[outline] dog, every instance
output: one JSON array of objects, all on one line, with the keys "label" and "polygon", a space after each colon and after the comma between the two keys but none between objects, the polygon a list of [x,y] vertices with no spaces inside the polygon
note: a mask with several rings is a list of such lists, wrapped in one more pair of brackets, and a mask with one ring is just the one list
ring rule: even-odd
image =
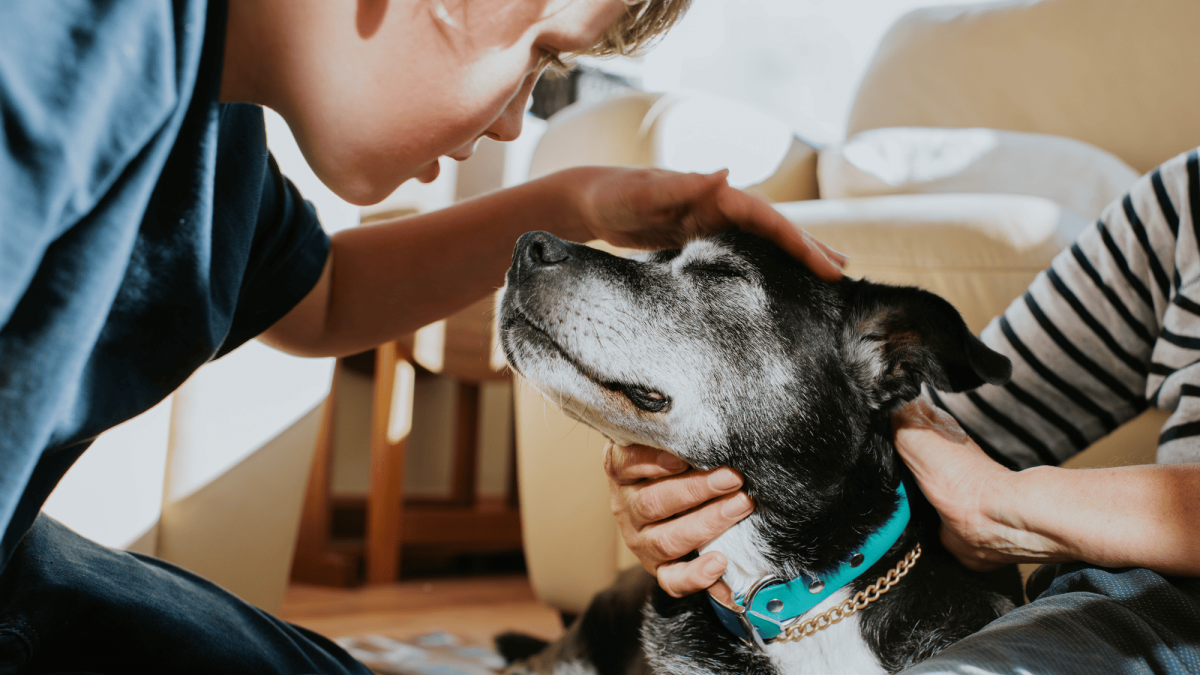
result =
[{"label": "dog", "polygon": [[723,579],[736,595],[721,598],[707,592],[672,599],[643,571],[627,572],[613,589],[600,594],[560,641],[513,668],[512,672],[836,674],[898,672],[976,631],[1022,601],[1020,581],[1014,567],[994,575],[968,571],[938,542],[938,515],[923,498],[893,447],[890,415],[920,395],[923,385],[952,392],[1008,381],[1012,364],[975,338],[951,304],[927,291],[846,278],[833,284],[818,280],[805,266],[765,239],[734,230],[675,249],[623,258],[535,231],[519,238],[498,305],[500,341],[511,368],[569,416],[592,426],[618,445],[640,444],[668,450],[699,470],[727,466],[741,472],[755,512],[701,550],[721,550],[730,561]]}]

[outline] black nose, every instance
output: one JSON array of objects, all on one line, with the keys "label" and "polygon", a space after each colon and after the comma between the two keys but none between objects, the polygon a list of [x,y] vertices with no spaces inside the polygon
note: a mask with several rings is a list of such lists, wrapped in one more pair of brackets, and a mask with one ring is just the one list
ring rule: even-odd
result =
[{"label": "black nose", "polygon": [[525,233],[518,240],[514,254],[514,262],[519,264],[523,272],[528,273],[537,268],[558,264],[571,258],[570,251],[567,243],[547,232],[541,231]]}]

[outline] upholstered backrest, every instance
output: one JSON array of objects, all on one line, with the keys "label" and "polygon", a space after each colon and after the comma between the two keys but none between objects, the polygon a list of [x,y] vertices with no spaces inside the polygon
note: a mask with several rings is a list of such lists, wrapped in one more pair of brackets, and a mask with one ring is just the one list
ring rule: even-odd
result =
[{"label": "upholstered backrest", "polygon": [[1012,0],[1001,2],[922,9],[903,17],[885,36],[861,84],[849,120],[847,136],[867,129],[896,126],[980,127],[1055,134],[1077,138],[1110,151],[1142,173],[1200,142],[1200,51],[1197,47],[1200,7],[1198,0]]}]

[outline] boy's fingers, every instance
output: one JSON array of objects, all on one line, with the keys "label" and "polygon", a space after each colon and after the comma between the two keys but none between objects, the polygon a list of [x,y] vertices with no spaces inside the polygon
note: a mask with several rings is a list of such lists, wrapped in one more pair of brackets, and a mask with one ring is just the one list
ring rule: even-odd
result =
[{"label": "boy's fingers", "polygon": [[606,446],[604,466],[610,480],[620,485],[626,485],[647,479],[660,478],[681,473],[689,466],[681,459],[665,451],[645,446],[621,446],[610,442]]},{"label": "boy's fingers", "polygon": [[708,588],[719,580],[727,565],[727,560],[722,553],[714,551],[687,562],[680,561],[660,565],[655,572],[660,586],[666,592],[674,597],[682,597]]},{"label": "boy's fingers", "polygon": [[684,205],[692,205],[720,185],[724,185],[728,171],[724,170],[711,174],[665,172],[661,170],[653,170],[651,175],[641,182],[638,191],[638,209],[647,212],[655,212],[664,209],[674,209]]},{"label": "boy's fingers", "polygon": [[719,208],[724,217],[742,229],[771,239],[812,270],[818,277],[828,281],[839,281],[842,277],[842,271],[847,257],[815,239],[789,221],[764,200],[744,191],[730,188],[722,191],[719,197]]},{"label": "boy's fingers", "polygon": [[835,250],[803,229],[799,229],[807,242],[811,246],[815,246],[821,250],[827,258],[833,262],[840,268],[844,268],[848,261],[848,257],[844,254]]},{"label": "boy's fingers", "polygon": [[[726,467],[707,472],[693,472],[623,488],[613,495],[613,511],[619,515],[623,512],[627,513],[633,527],[639,530],[651,523],[656,523],[679,515],[738,489],[742,483],[741,476]],[[678,557],[692,549],[688,549],[668,558]]]}]

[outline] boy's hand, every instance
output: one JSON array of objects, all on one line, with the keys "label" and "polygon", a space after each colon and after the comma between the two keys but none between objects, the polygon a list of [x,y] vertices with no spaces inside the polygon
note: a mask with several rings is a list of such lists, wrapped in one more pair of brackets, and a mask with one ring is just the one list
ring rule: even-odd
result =
[{"label": "boy's hand", "polygon": [[762,198],[729,186],[726,180],[728,172],[724,170],[711,174],[685,174],[659,169],[612,167],[581,167],[560,172],[572,193],[582,225],[592,237],[602,239],[617,246],[633,248],[671,248],[680,246],[692,239],[721,232],[731,224],[774,241],[806,265],[821,278],[830,281],[840,281],[846,258],[793,225]]},{"label": "boy's hand", "polygon": [[613,510],[626,543],[648,571],[655,574],[661,587],[676,598],[711,587],[721,576],[728,562],[723,553],[712,551],[686,563],[679,559],[708,543],[750,513],[753,507],[749,498],[739,490],[743,479],[728,467],[705,472],[694,470],[678,458],[664,451],[643,446],[618,446],[611,443],[606,447],[605,468],[609,476]]}]

